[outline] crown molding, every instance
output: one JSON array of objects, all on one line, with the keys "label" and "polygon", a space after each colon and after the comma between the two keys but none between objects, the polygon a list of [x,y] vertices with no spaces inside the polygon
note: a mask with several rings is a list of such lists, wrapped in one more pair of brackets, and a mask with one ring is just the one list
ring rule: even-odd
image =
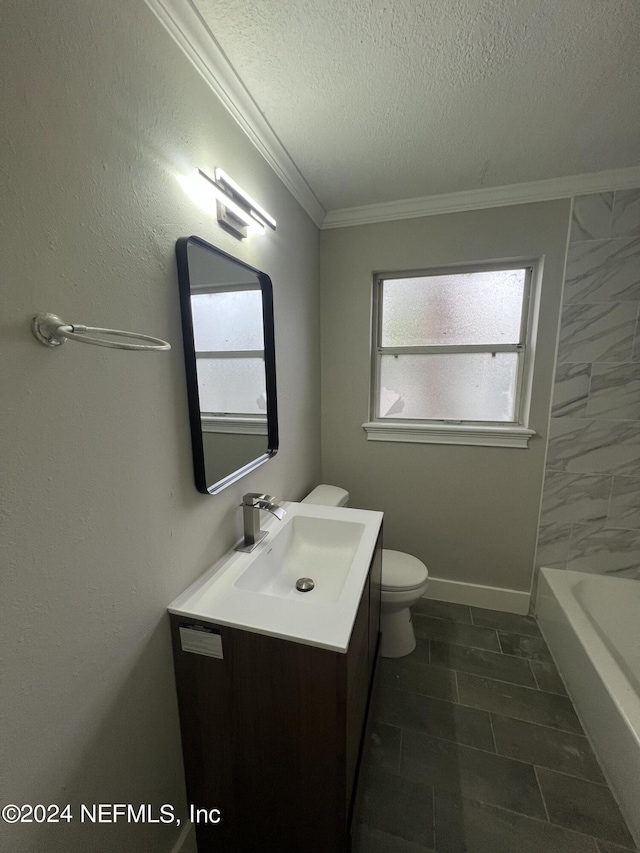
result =
[{"label": "crown molding", "polygon": [[321,226],[322,230],[403,219],[544,201],[615,190],[640,188],[640,166],[504,186],[478,189],[334,210],[328,212]]},{"label": "crown molding", "polygon": [[308,185],[303,176],[265,118],[199,13],[189,0],[145,0],[146,4],[156,16],[260,153],[314,222],[320,227],[325,217],[325,211]]}]

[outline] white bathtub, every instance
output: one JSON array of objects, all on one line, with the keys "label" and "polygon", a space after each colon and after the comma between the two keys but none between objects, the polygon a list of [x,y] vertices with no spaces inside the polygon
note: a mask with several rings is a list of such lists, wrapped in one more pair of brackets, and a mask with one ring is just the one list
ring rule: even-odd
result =
[{"label": "white bathtub", "polygon": [[640,843],[640,581],[541,568],[536,604],[536,612],[539,624],[578,713],[637,843]]}]

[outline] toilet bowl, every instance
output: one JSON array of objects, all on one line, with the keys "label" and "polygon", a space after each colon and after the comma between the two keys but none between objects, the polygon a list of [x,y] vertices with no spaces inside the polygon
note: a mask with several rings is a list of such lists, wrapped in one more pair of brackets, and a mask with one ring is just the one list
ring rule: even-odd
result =
[{"label": "toilet bowl", "polygon": [[[410,608],[427,591],[428,573],[426,566],[418,559],[405,553],[393,550],[383,549],[382,555],[381,610],[381,655],[386,658],[395,658],[409,654],[415,649],[416,641],[411,616]],[[338,487],[324,484],[315,488],[301,502],[330,506],[346,506],[349,499],[349,492]]]}]

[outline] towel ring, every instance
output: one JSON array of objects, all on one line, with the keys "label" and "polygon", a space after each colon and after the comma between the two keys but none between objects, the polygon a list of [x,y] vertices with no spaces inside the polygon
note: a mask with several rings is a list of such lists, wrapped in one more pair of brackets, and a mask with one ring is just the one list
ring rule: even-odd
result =
[{"label": "towel ring", "polygon": [[[55,347],[64,343],[67,338],[98,346],[127,350],[150,351],[171,350],[170,344],[162,339],[142,334],[119,330],[87,326],[78,324],[66,324],[59,316],[49,313],[39,313],[33,317],[31,327],[34,335],[38,341],[50,347]],[[110,335],[123,338],[131,338],[148,343],[126,343],[108,340],[88,334],[93,332],[103,335]]]}]

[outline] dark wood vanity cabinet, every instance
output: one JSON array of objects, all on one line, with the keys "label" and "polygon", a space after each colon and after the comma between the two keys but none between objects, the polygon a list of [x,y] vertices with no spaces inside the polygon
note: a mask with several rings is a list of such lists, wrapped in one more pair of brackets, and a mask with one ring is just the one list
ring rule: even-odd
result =
[{"label": "dark wood vanity cabinet", "polygon": [[[220,809],[220,823],[196,823],[198,853],[347,853],[350,849],[350,828],[365,728],[378,651],[380,609],[381,541],[379,536],[346,654],[174,615],[171,622],[188,800],[196,809]],[[182,650],[180,627],[220,633],[223,659]]]}]

